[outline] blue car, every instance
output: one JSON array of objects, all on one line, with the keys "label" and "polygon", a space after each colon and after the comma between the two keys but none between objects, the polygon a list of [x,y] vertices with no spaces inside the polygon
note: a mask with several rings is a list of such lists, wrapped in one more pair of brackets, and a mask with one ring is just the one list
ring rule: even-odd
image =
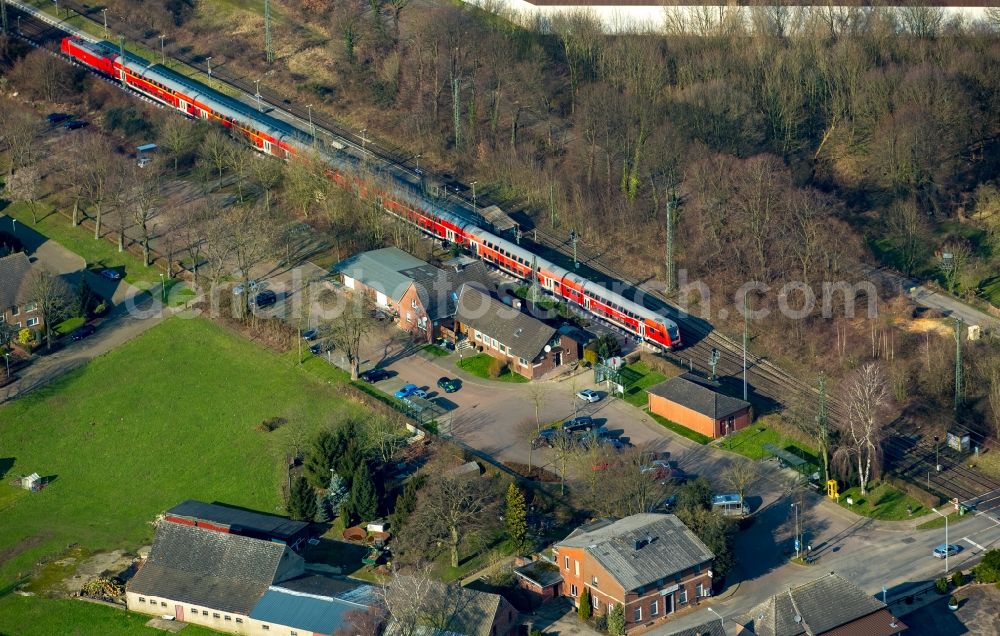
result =
[{"label": "blue car", "polygon": [[404,399],[414,394],[418,391],[418,387],[413,384],[407,384],[395,392],[394,396],[399,399]]}]

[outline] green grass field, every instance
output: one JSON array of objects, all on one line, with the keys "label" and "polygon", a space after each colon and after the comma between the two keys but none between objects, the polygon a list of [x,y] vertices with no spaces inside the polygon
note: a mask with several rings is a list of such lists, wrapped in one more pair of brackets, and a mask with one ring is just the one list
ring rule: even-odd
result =
[{"label": "green grass field", "polygon": [[[342,383],[330,377],[322,378],[205,320],[172,318],[125,345],[41,389],[0,407],[0,458],[15,459],[0,487],[0,503],[4,504],[0,526],[0,590],[34,571],[36,564],[60,555],[73,543],[90,552],[119,548],[134,549],[152,540],[154,516],[185,499],[216,500],[267,512],[283,511],[281,487],[286,477],[282,458],[293,439],[306,438],[320,426],[363,408],[344,399]],[[54,479],[42,492],[18,495],[9,480],[32,471]],[[278,415],[290,423],[269,434],[254,430],[260,421]]]},{"label": "green grass field", "polygon": [[[840,505],[859,515],[884,520],[901,520],[926,514],[929,510],[923,507],[919,502],[887,484],[880,484],[863,496],[860,493],[860,489],[856,487],[841,491],[839,501]],[[848,497],[852,499],[853,505],[849,506],[847,502]],[[912,515],[907,512],[907,505],[911,509]]]},{"label": "green grass field", "polygon": [[[51,599],[10,595],[0,599],[0,633],[21,636],[50,636],[57,634],[68,636],[130,636],[162,634],[166,632],[145,626],[150,617],[82,601],[69,599]],[[219,633],[202,627],[189,625],[182,631],[187,636],[209,636]]]},{"label": "green grass field", "polygon": [[761,460],[771,455],[763,448],[765,444],[770,444],[780,449],[785,450],[805,459],[813,465],[818,467],[817,451],[783,436],[779,432],[758,424],[754,424],[734,433],[719,441],[719,447],[729,450],[755,460]]},{"label": "green grass field", "polygon": [[651,369],[641,362],[636,362],[625,367],[626,374],[631,378],[635,378],[625,390],[625,401],[640,408],[644,408],[648,403],[647,393],[646,389],[665,380],[666,376],[656,371]]},{"label": "green grass field", "polygon": [[508,369],[497,378],[490,378],[488,371],[493,358],[484,352],[470,357],[462,358],[455,363],[458,367],[478,377],[495,381],[514,383],[525,383],[530,380]]},{"label": "green grass field", "polygon": [[34,225],[29,207],[25,203],[21,202],[6,207],[1,213],[17,219],[18,223],[55,241],[84,259],[88,267],[115,268],[124,268],[126,281],[138,287],[145,289],[160,284],[160,270],[155,267],[143,266],[142,259],[128,252],[118,253],[116,244],[106,239],[94,240],[92,230],[81,227],[72,227],[68,216],[63,215],[44,202],[37,204],[39,222]]},{"label": "green grass field", "polygon": [[656,414],[647,412],[652,418],[656,422],[675,433],[700,444],[705,445],[712,441],[710,437],[676,423]]}]

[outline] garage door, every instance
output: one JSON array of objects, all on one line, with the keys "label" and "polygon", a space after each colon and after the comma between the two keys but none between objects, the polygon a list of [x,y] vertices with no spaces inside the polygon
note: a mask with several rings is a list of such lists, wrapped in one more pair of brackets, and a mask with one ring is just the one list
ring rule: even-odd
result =
[{"label": "garage door", "polygon": [[384,307],[388,307],[388,300],[386,295],[380,292],[376,292],[376,301],[378,305]]}]

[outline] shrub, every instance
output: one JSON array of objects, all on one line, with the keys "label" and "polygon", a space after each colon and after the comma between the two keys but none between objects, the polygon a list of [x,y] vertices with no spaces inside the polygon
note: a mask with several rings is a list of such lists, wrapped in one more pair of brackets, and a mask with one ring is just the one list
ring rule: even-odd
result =
[{"label": "shrub", "polygon": [[1000,549],[994,549],[986,552],[981,563],[974,568],[975,577],[977,581],[983,583],[996,583],[1000,584]]},{"label": "shrub", "polygon": [[956,588],[960,587],[965,584],[965,576],[960,570],[955,572],[952,576],[952,583]]},{"label": "shrub", "polygon": [[607,617],[608,632],[613,636],[623,636],[625,632],[625,624],[624,609],[621,603],[616,603],[610,610]]},{"label": "shrub", "polygon": [[288,421],[281,417],[273,417],[263,421],[257,425],[256,430],[263,432],[271,432],[284,425]]},{"label": "shrub", "polygon": [[495,358],[491,358],[488,370],[488,376],[495,379],[500,377],[505,369],[506,365],[502,360]]},{"label": "shrub", "polygon": [[939,594],[945,594],[948,590],[948,580],[942,576],[935,581],[935,588]]},{"label": "shrub", "polygon": [[594,625],[597,630],[602,632],[608,630],[608,625],[607,616],[603,615],[599,615],[594,618]]},{"label": "shrub", "polygon": [[538,629],[533,628],[530,632],[530,636],[544,636],[544,632]]},{"label": "shrub", "polygon": [[578,611],[578,615],[581,620],[586,621],[590,619],[592,611],[591,607],[589,589],[584,588],[580,596]]},{"label": "shrub", "polygon": [[23,346],[27,346],[34,340],[34,336],[32,331],[27,328],[23,328],[18,333],[18,343]]},{"label": "shrub", "polygon": [[957,606],[959,602],[956,596],[952,595],[950,597],[948,602],[950,606]]}]

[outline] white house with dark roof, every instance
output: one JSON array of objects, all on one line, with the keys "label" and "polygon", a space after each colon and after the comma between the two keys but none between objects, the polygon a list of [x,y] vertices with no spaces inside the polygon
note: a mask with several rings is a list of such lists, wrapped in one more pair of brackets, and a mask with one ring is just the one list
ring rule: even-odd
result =
[{"label": "white house with dark roof", "polygon": [[805,584],[779,592],[735,621],[743,627],[740,633],[766,636],[890,636],[904,632],[909,628],[892,614],[886,605],[848,580],[830,571],[828,575]]},{"label": "white house with dark roof", "polygon": [[583,593],[588,592],[593,612],[605,615],[613,604],[624,605],[627,629],[664,620],[679,609],[699,603],[699,599],[712,595],[712,563],[716,555],[673,514],[642,513],[617,520],[603,519],[578,528],[563,540],[553,546],[554,558],[562,577],[562,593],[578,606]]}]

